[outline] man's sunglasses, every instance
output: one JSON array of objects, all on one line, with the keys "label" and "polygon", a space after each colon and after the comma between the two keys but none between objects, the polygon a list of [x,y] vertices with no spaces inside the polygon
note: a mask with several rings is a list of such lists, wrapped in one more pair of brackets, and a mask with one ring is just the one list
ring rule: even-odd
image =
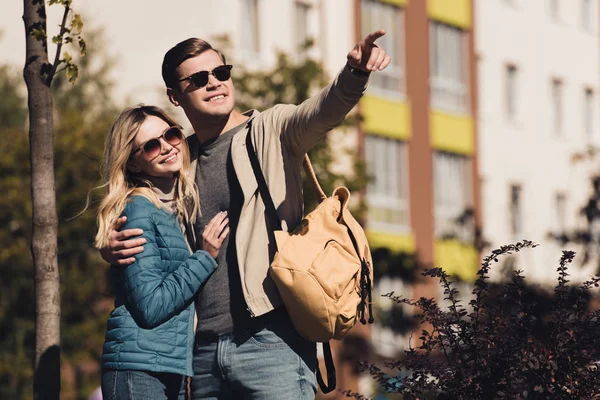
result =
[{"label": "man's sunglasses", "polygon": [[160,154],[162,145],[161,144],[160,139],[162,139],[171,146],[175,146],[181,143],[183,138],[183,133],[179,127],[169,127],[163,134],[156,138],[153,138],[143,143],[141,146],[131,153],[132,155],[140,151],[144,153],[151,159],[155,158]]},{"label": "man's sunglasses", "polygon": [[178,81],[179,82],[190,80],[195,87],[199,89],[207,85],[209,81],[209,75],[213,75],[214,77],[220,81],[226,81],[231,78],[231,73],[232,65],[222,65],[217,67],[211,71],[200,71]]}]

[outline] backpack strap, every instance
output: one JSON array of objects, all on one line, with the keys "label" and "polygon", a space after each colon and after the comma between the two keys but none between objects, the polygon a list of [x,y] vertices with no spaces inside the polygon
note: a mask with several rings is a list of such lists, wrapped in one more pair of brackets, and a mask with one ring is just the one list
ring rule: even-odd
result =
[{"label": "backpack strap", "polygon": [[[267,214],[276,223],[279,230],[281,230],[281,221],[278,215],[268,188],[251,139],[251,120],[248,123],[248,132],[246,138],[246,146],[250,162],[257,182],[260,195],[265,205]],[[323,393],[329,393],[335,389],[336,385],[336,373],[330,346],[329,342],[322,343],[325,364],[327,375],[328,384],[325,385],[319,366],[317,369],[317,381]],[[306,155],[305,160],[305,169],[310,168],[308,174],[312,175],[313,185],[322,195],[321,202],[325,197],[324,193],[321,189],[308,158]]]},{"label": "backpack strap", "polygon": [[335,389],[336,385],[336,376],[335,367],[331,351],[330,342],[325,342],[320,344],[322,345],[324,358],[327,375],[328,384],[326,386],[322,377],[321,372],[319,367],[317,367],[317,381],[323,393],[325,394],[329,393]]},{"label": "backpack strap", "polygon": [[254,148],[251,138],[251,120],[248,123],[248,132],[246,138],[246,146],[251,165],[257,182],[259,191],[266,209],[267,214],[276,225],[278,230],[282,230],[281,221],[275,207],[267,185]]},{"label": "backpack strap", "polygon": [[321,187],[316,176],[309,157],[308,154],[305,154],[303,162],[303,166],[306,174],[309,179],[318,198],[320,203],[326,199],[327,197]]}]

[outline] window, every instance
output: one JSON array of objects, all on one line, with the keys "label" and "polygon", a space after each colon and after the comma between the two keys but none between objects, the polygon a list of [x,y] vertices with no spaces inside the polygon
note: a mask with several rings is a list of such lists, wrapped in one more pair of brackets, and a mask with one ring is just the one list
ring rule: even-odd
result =
[{"label": "window", "polygon": [[407,164],[407,144],[398,140],[372,135],[366,135],[365,148],[367,171],[370,178],[367,188],[368,220],[370,229],[388,232],[405,232],[410,230],[409,213],[409,202]]},{"label": "window", "polygon": [[555,208],[556,220],[555,225],[557,235],[563,233],[566,231],[566,198],[565,194],[561,193],[557,193],[555,196]]},{"label": "window", "polygon": [[515,239],[518,239],[518,236],[522,235],[523,230],[522,209],[521,198],[522,194],[522,190],[520,185],[510,185],[510,219],[511,233]]},{"label": "window", "polygon": [[555,20],[559,20],[560,8],[560,0],[548,0],[549,4],[549,13],[551,17]]},{"label": "window", "polygon": [[454,154],[436,151],[433,158],[434,191],[435,233],[437,237],[452,235],[458,236],[463,242],[472,240],[473,229],[470,222],[466,224],[461,222],[464,216],[472,210],[472,184],[471,161],[466,157]]},{"label": "window", "polygon": [[592,30],[592,21],[593,13],[592,4],[592,0],[581,0],[581,24],[584,30],[588,31]]},{"label": "window", "polygon": [[588,140],[592,138],[594,134],[594,94],[592,89],[587,88],[585,89],[584,98],[583,116],[584,120],[583,123],[586,136]]},{"label": "window", "polygon": [[241,18],[241,52],[249,56],[255,55],[260,52],[259,23],[258,0],[241,0],[241,11],[242,9]]},{"label": "window", "polygon": [[377,72],[370,77],[370,91],[375,94],[395,97],[402,96],[405,92],[405,83],[404,79],[405,75],[403,64],[404,56],[404,15],[402,9],[391,4],[383,3],[373,0],[361,0],[362,26],[362,32],[364,36],[378,29],[385,29],[386,35],[378,40],[378,44],[385,49],[391,58],[391,62],[385,70]]},{"label": "window", "polygon": [[506,111],[507,117],[512,120],[516,119],[517,113],[517,93],[518,87],[517,74],[517,70],[516,66],[512,65],[506,65],[505,91]]},{"label": "window", "polygon": [[562,136],[563,126],[563,99],[562,101],[563,83],[558,79],[553,79],[551,84],[552,88],[551,89],[552,113],[553,129],[554,133],[558,136]]},{"label": "window", "polygon": [[300,2],[296,2],[294,6],[295,26],[295,40],[296,46],[295,51],[302,50],[304,49],[310,36],[309,31],[309,21],[310,5]]},{"label": "window", "polygon": [[431,73],[430,82],[432,107],[438,109],[458,113],[466,113],[468,109],[467,102],[467,45],[464,36],[464,32],[460,29],[436,22],[430,22],[430,53]]}]

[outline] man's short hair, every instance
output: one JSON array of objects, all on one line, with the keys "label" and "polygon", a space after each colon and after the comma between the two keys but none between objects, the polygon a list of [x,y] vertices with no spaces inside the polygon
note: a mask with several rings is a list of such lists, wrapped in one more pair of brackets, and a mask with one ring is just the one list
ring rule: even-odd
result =
[{"label": "man's short hair", "polygon": [[207,42],[201,39],[195,38],[190,38],[179,43],[173,47],[165,54],[162,65],[162,76],[166,86],[170,88],[176,87],[179,79],[176,72],[177,67],[186,60],[197,56],[209,50],[215,51],[221,58],[224,64],[226,64],[226,58],[219,50],[215,49]]}]

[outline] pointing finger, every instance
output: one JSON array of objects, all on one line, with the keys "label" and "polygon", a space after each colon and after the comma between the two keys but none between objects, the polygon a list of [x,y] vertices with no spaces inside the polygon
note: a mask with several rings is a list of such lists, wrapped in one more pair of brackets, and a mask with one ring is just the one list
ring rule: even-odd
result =
[{"label": "pointing finger", "polygon": [[369,34],[364,40],[365,44],[370,45],[372,45],[375,41],[381,37],[386,34],[385,30],[380,29]]}]

